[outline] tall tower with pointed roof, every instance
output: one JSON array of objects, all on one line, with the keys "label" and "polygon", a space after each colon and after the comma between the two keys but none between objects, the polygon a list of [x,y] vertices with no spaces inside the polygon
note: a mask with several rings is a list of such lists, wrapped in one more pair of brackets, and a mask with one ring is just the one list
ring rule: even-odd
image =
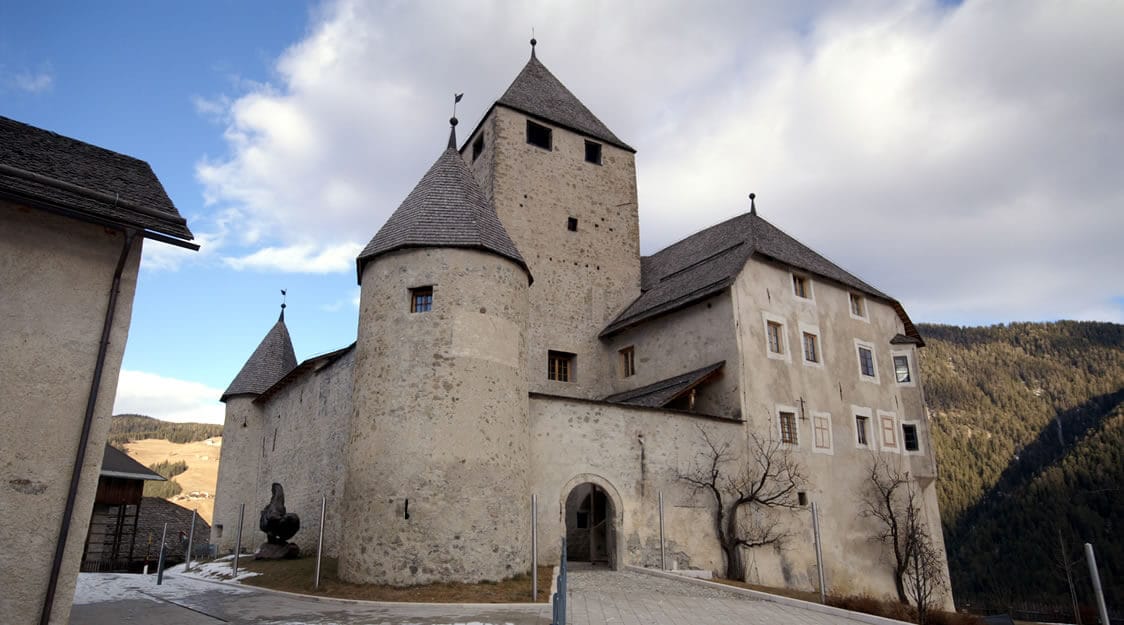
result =
[{"label": "tall tower with pointed roof", "polygon": [[527,380],[523,363],[530,273],[522,255],[451,140],[447,148],[358,257],[358,275],[362,288],[342,521],[349,534],[340,547],[340,576],[348,581],[405,585],[457,579],[468,581],[499,580],[527,570],[529,431]]},{"label": "tall tower with pointed roof", "polygon": [[526,359],[532,391],[593,399],[606,395],[605,381],[613,378],[614,359],[605,355],[605,347],[588,328],[603,327],[640,294],[640,258],[634,150],[620,139],[545,67],[532,47],[532,56],[503,95],[492,106],[460,150],[536,278],[531,290]]},{"label": "tall tower with pointed roof", "polygon": [[[247,459],[260,458],[264,429],[264,415],[254,400],[296,367],[297,363],[283,308],[278,320],[269,330],[221,397],[226,406],[218,479],[213,518],[224,519],[237,519],[240,504],[248,502],[248,507],[260,499],[257,470],[247,470]],[[255,509],[243,518],[243,535],[250,538],[256,530]],[[235,523],[224,528],[232,537],[236,533]]]}]

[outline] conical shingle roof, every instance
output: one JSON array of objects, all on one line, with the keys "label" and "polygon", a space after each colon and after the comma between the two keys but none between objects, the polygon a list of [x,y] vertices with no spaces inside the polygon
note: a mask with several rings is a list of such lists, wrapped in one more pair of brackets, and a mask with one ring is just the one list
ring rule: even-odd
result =
[{"label": "conical shingle roof", "polygon": [[266,335],[221,397],[222,402],[233,396],[245,394],[259,395],[273,385],[295,367],[297,363],[290,336],[284,321],[284,310],[279,319]]},{"label": "conical shingle roof", "polygon": [[403,248],[438,247],[453,247],[481,249],[508,258],[526,270],[530,282],[531,275],[526,263],[502,224],[492,203],[487,199],[475,178],[455,148],[451,147],[446,149],[360,254],[357,261],[360,284],[364,264],[377,256]]},{"label": "conical shingle roof", "polygon": [[535,116],[632,152],[636,151],[622,141],[611,131],[568,89],[538,60],[532,52],[531,58],[497,103],[530,115]]}]

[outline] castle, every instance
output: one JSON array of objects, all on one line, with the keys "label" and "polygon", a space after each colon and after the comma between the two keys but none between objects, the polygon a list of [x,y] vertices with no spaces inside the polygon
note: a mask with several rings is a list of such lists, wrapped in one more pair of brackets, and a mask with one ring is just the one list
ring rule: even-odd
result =
[{"label": "castle", "polygon": [[792,534],[786,544],[745,550],[748,580],[763,584],[814,589],[817,574],[808,501],[820,506],[826,579],[833,592],[893,595],[892,564],[857,505],[873,458],[884,458],[913,480],[928,525],[940,543],[935,464],[917,357],[923,340],[898,301],[832,263],[757,215],[756,210],[702,230],[650,256],[640,256],[634,149],[615,135],[540,62],[533,49],[530,60],[459,148],[453,126],[447,148],[356,259],[361,295],[356,343],[297,364],[283,313],[224,393],[226,415],[212,538],[222,551],[233,550],[241,503],[246,505],[242,545],[257,544],[256,513],[267,501],[271,481],[284,484],[288,509],[299,513],[306,527],[294,540],[314,552],[322,496],[326,497],[325,554],[339,557],[339,575],[349,581],[406,585],[440,581],[498,580],[530,570],[531,494],[537,495],[541,563],[556,562],[565,535],[571,560],[654,566],[660,565],[658,498],[663,494],[667,565],[723,571],[723,556],[714,531],[713,503],[678,478],[706,449],[703,438],[729,442],[740,459],[749,460],[751,433],[780,441],[804,467],[809,479],[796,508],[781,513]]}]

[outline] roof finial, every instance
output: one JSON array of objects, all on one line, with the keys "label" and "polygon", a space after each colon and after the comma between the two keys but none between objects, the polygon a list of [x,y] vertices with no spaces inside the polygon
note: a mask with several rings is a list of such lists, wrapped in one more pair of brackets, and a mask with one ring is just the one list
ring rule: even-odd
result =
[{"label": "roof finial", "polygon": [[751,206],[750,215],[757,215],[756,209],[755,202],[756,193],[750,193],[749,198],[751,201]]},{"label": "roof finial", "polygon": [[284,321],[284,311],[287,306],[285,302],[286,300],[287,293],[286,289],[281,289],[282,301],[281,306],[281,311],[279,321]]},{"label": "roof finial", "polygon": [[456,105],[463,97],[464,93],[455,93],[454,98],[453,115],[449,121],[451,127],[448,145],[448,148],[457,149],[457,142],[455,132],[455,128],[458,123],[456,116]]},{"label": "roof finial", "polygon": [[535,46],[537,45],[537,41],[535,37],[534,27],[532,27],[532,38],[530,39],[530,43],[532,50],[531,57],[536,59],[535,50]]}]

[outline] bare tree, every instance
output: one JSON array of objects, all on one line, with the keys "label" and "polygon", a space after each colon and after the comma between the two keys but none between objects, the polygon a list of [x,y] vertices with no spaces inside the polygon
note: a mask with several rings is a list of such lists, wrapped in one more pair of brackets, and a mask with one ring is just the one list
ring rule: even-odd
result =
[{"label": "bare tree", "polygon": [[775,513],[778,509],[790,509],[798,506],[797,494],[807,482],[803,468],[788,448],[776,440],[751,433],[744,457],[740,458],[732,451],[730,441],[716,442],[700,426],[699,430],[706,447],[696,457],[690,469],[678,474],[678,478],[688,484],[696,492],[707,492],[714,501],[714,527],[726,562],[725,578],[745,581],[745,571],[742,549],[782,544],[790,533]]},{"label": "bare tree", "polygon": [[[936,606],[945,589],[944,560],[942,550],[935,545],[921,516],[919,506],[911,505],[905,509],[905,520],[904,527],[911,547],[907,556],[906,569],[903,578],[903,584],[906,595],[916,607],[919,625],[925,625],[929,611]],[[909,484],[909,500],[913,501],[913,487]]]},{"label": "bare tree", "polygon": [[892,468],[882,456],[874,455],[870,463],[862,501],[861,517],[875,519],[876,525],[875,539],[892,549],[894,582],[899,602],[909,605],[905,587],[906,572],[919,537],[911,523],[912,519],[920,514],[916,494],[908,474]]}]

